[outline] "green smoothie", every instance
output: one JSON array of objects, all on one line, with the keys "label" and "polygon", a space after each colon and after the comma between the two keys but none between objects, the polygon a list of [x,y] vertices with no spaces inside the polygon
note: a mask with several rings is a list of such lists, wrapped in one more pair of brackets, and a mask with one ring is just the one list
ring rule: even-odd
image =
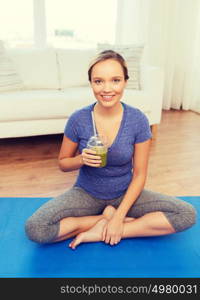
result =
[{"label": "green smoothie", "polygon": [[100,156],[101,158],[101,163],[99,167],[105,167],[107,163],[107,148],[103,146],[94,146],[93,145],[92,150],[96,151],[96,155]]}]

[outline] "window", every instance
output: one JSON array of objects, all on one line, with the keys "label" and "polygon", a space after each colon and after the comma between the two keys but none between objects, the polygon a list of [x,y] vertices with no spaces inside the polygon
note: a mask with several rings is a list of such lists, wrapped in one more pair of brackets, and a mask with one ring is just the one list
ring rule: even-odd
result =
[{"label": "window", "polygon": [[33,37],[33,0],[20,0],[16,1],[10,0],[0,0],[0,38],[10,47],[32,47],[34,42]]},{"label": "window", "polygon": [[89,47],[95,47],[98,42],[109,43],[114,43],[117,11],[117,0],[49,0],[45,0],[47,28],[47,44],[51,46],[64,48],[69,47],[73,48],[76,47],[80,48]]},{"label": "window", "polygon": [[118,0],[20,0],[16,1],[10,0],[0,0],[0,38],[10,47],[33,47],[31,46],[42,47],[49,46],[61,48],[82,48],[95,47],[99,43],[114,43],[115,39],[115,35],[117,12],[117,4]]}]

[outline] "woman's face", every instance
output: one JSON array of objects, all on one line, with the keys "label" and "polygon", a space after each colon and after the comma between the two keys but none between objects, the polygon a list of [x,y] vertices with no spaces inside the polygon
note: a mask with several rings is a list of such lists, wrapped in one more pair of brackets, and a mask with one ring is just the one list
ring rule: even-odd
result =
[{"label": "woman's face", "polygon": [[117,104],[120,100],[122,96],[127,82],[124,78],[124,74],[123,69],[121,65],[118,61],[111,59],[107,59],[107,60],[99,62],[92,68],[91,77],[91,85],[95,96],[98,101],[98,103],[104,107],[112,107]]}]

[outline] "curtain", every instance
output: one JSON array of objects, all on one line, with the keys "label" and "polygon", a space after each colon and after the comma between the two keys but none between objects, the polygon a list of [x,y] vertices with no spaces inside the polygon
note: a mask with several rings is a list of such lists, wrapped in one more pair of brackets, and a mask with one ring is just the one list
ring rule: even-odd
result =
[{"label": "curtain", "polygon": [[[168,109],[172,108],[176,109],[193,110],[200,113],[200,0],[118,0],[119,4],[118,10],[116,40],[119,43],[139,43],[144,42],[145,46],[145,50],[143,59],[143,63],[158,66],[164,69],[165,77],[163,100],[163,109]],[[130,19],[134,20],[131,25]],[[119,27],[120,21],[123,26]],[[130,34],[130,25],[132,30]]]}]

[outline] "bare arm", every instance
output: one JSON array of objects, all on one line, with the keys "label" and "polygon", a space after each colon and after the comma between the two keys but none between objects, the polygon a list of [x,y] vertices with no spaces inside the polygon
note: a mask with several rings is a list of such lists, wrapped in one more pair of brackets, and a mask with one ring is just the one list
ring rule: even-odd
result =
[{"label": "bare arm", "polygon": [[147,172],[148,161],[150,145],[150,140],[141,143],[135,144],[135,149],[133,158],[134,164],[134,174],[130,184],[124,196],[122,201],[116,211],[111,220],[105,225],[102,236],[102,240],[113,245],[114,244],[118,243],[121,239],[123,231],[123,223],[124,219],[128,212],[130,208],[134,203],[141,192],[145,184]]},{"label": "bare arm", "polygon": [[62,171],[66,172],[78,169],[83,165],[82,158],[83,157],[79,154],[78,153],[78,143],[76,143],[70,140],[68,137],[64,136],[63,135],[63,139],[59,155],[58,160],[59,166]]},{"label": "bare arm", "polygon": [[63,135],[63,139],[58,159],[60,169],[65,172],[67,172],[75,170],[81,168],[84,164],[93,167],[99,167],[101,161],[99,156],[93,154],[96,154],[96,152],[89,149],[83,149],[83,152],[80,154],[78,150],[78,143],[76,143],[71,140],[67,137]]},{"label": "bare arm", "polygon": [[134,174],[131,182],[123,199],[121,203],[116,211],[115,216],[116,217],[122,220],[123,220],[127,213],[130,208],[136,200],[139,195],[144,187],[146,179],[147,174],[148,162],[151,139],[146,141],[141,143],[135,144],[135,148],[133,160],[134,162]]}]

